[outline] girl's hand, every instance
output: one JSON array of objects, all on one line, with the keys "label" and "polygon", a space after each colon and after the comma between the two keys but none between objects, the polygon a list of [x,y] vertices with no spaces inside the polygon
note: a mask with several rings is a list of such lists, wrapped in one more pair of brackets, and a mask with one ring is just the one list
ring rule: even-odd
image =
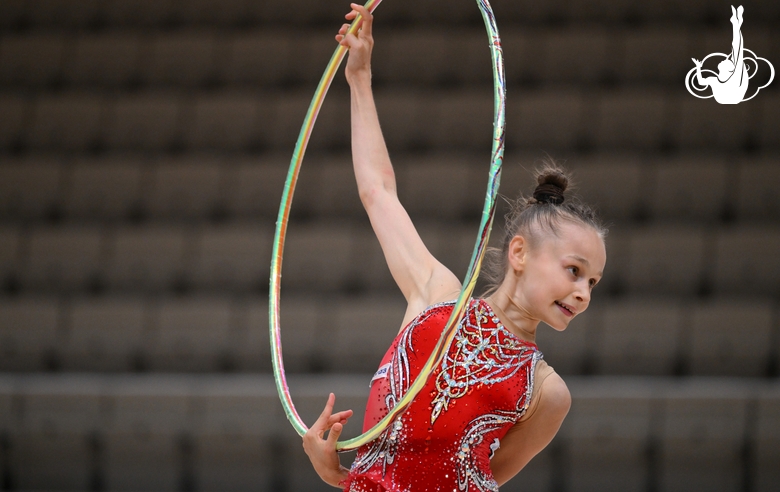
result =
[{"label": "girl's hand", "polygon": [[[317,473],[325,482],[337,488],[340,482],[347,478],[348,470],[341,466],[336,450],[336,443],[343,429],[343,426],[353,414],[352,409],[332,414],[335,401],[335,395],[331,393],[322,414],[306,433],[303,437],[303,447]],[[324,440],[324,432],[330,430],[328,437]]]},{"label": "girl's hand", "polygon": [[343,46],[349,49],[349,56],[345,70],[347,81],[351,84],[356,77],[363,76],[371,77],[371,55],[374,43],[372,35],[372,30],[373,16],[364,6],[354,3],[350,4],[353,10],[344,17],[348,20],[352,21],[359,15],[362,17],[359,21],[359,30],[357,35],[347,33],[350,24],[344,24],[335,39]]}]

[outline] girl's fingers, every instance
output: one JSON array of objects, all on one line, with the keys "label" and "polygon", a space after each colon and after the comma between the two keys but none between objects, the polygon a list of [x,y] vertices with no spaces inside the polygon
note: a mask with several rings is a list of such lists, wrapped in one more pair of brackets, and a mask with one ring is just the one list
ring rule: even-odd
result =
[{"label": "girl's fingers", "polygon": [[343,429],[342,424],[336,423],[332,427],[328,436],[327,442],[329,446],[335,447],[339,437]]},{"label": "girl's fingers", "polygon": [[352,415],[353,414],[352,410],[348,410],[339,412],[330,416],[328,423],[329,427],[336,423],[345,424]]},{"label": "girl's fingers", "polygon": [[359,13],[362,18],[361,27],[364,35],[368,36],[372,36],[372,24],[373,18],[371,13],[364,6],[353,3],[351,6],[353,10]]},{"label": "girl's fingers", "polygon": [[322,428],[323,431],[331,415],[333,407],[335,403],[335,395],[332,393],[330,393],[327,402],[323,411],[317,420],[312,427]]}]

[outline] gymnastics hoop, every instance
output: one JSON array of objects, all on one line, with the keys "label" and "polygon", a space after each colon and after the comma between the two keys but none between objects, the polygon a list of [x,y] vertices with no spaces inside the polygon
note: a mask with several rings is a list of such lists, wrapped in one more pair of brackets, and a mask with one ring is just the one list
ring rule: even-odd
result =
[{"label": "gymnastics hoop", "polygon": [[[477,280],[492,227],[504,153],[505,107],[506,89],[502,49],[494,14],[488,0],[476,0],[481,12],[490,42],[494,85],[494,125],[491,163],[487,190],[478,236],[461,292],[455,303],[452,313],[433,352],[417,377],[403,397],[380,422],[363,434],[350,440],[337,442],[338,451],[353,450],[375,439],[402,413],[425,384],[429,376],[440,361],[455,335],[455,329],[463,317]],[[282,262],[284,245],[294,190],[306,148],[318,114],[335,74],[348,50],[339,44],[320,81],[305,118],[294,150],[283,192],[276,224],[271,265],[269,296],[269,331],[273,369],[276,386],[285,414],[298,434],[302,436],[308,430],[294,406],[287,383],[284,370],[280,332],[279,313]],[[383,0],[368,0],[364,6],[371,13]],[[358,14],[346,32],[355,34],[361,18]]]}]

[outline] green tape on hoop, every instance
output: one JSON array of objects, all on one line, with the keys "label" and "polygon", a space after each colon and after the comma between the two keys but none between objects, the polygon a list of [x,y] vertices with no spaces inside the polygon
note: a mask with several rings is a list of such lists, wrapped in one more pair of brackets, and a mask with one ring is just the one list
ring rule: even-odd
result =
[{"label": "green tape on hoop", "polygon": [[[474,289],[482,263],[492,227],[504,153],[505,107],[506,88],[501,44],[492,8],[487,0],[477,0],[489,38],[493,69],[494,91],[494,122],[492,152],[488,185],[477,239],[463,286],[450,317],[434,350],[427,362],[404,396],[385,417],[367,432],[357,437],[337,444],[337,449],[344,451],[355,449],[379,436],[398,415],[402,413],[425,384],[429,376],[440,362],[446,349],[454,337],[456,328],[463,316]],[[292,200],[302,161],[318,114],[328,90],[347,50],[339,44],[322,77],[308,110],[295,147],[284,188],[276,225],[271,266],[269,301],[269,332],[274,375],[278,393],[287,417],[299,435],[303,435],[308,429],[299,416],[292,401],[284,370],[280,332],[279,310],[282,258]],[[372,12],[382,0],[369,0],[364,6]],[[348,32],[355,34],[360,19],[359,15],[352,23]]]}]

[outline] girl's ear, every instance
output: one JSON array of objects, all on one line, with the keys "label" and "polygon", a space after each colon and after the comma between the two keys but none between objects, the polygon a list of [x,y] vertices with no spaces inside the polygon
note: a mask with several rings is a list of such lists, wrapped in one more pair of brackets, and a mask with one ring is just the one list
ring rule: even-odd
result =
[{"label": "girl's ear", "polygon": [[513,271],[519,273],[523,271],[528,250],[528,243],[523,236],[516,235],[510,241],[508,249],[508,262]]}]

